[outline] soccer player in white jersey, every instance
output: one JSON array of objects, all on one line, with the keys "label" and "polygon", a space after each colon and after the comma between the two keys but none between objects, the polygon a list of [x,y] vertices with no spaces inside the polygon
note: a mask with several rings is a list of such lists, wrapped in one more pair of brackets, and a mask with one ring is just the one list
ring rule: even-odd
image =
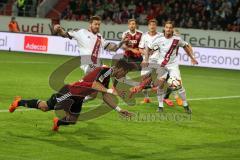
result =
[{"label": "soccer player in white jersey", "polygon": [[[163,85],[166,80],[168,72],[171,79],[172,76],[173,77],[181,81],[181,77],[179,67],[177,56],[179,47],[183,47],[183,48],[190,58],[193,65],[198,64],[198,63],[194,56],[191,48],[188,43],[182,40],[181,37],[173,35],[174,30],[174,26],[172,21],[167,21],[164,26],[164,35],[161,35],[155,38],[152,43],[148,46],[148,50],[142,63],[146,66],[151,65],[157,69],[158,81],[158,86],[159,84],[158,91],[157,90],[159,104],[158,111],[161,112],[163,111],[163,104],[164,92]],[[185,110],[187,113],[191,114],[191,110],[186,99],[186,93],[184,87],[181,85],[178,89],[179,96],[180,96],[183,101],[183,106]],[[151,58],[154,54],[157,58],[157,60]],[[139,90],[139,88],[136,89]]]},{"label": "soccer player in white jersey", "polygon": [[[157,21],[156,19],[152,19],[148,21],[148,31],[143,34],[138,47],[140,51],[144,58],[144,56],[145,52],[148,47],[156,37],[160,36],[162,33],[157,32]],[[150,78],[151,76],[152,69],[147,67],[143,67],[141,71],[141,75],[142,79],[143,80],[147,78]],[[148,87],[143,90],[144,96],[145,96],[143,102],[145,103],[149,103],[151,102],[147,91]],[[153,56],[152,58],[154,59],[154,55],[151,56]]]},{"label": "soccer player in white jersey", "polygon": [[99,32],[101,23],[101,18],[98,16],[92,16],[89,21],[89,28],[87,29],[81,29],[74,31],[65,32],[60,25],[55,25],[54,27],[54,31],[59,35],[65,38],[73,39],[76,40],[80,51],[81,61],[81,66],[80,66],[83,70],[85,74],[91,71],[96,67],[101,65],[99,57],[101,52],[104,49],[112,51],[116,51],[120,46],[123,42],[122,41],[119,45],[112,43],[107,43]]},{"label": "soccer player in white jersey", "polygon": [[[101,18],[98,16],[92,16],[89,21],[89,28],[87,29],[81,29],[74,31],[65,32],[60,25],[55,25],[54,27],[54,31],[59,35],[65,38],[73,39],[77,41],[78,47],[80,51],[81,61],[81,65],[80,67],[84,72],[86,74],[90,72],[95,68],[101,66],[100,57],[99,59],[100,54],[103,50],[104,49],[110,51],[117,51],[122,45],[126,41],[121,41],[118,45],[113,43],[107,43],[99,32],[101,23]],[[86,97],[84,101],[86,101],[92,99],[96,97],[96,95],[91,95]]]},{"label": "soccer player in white jersey", "polygon": [[[174,106],[173,100],[172,102],[169,98],[170,94],[173,94],[174,97],[178,106],[182,106],[183,103],[181,98],[179,96],[177,92],[172,90],[171,87],[168,87],[166,91],[166,93],[164,97],[164,102],[169,106]],[[174,35],[176,36],[180,36],[180,34],[179,30],[175,28],[174,31]],[[189,43],[189,47],[192,49],[191,45]]]}]

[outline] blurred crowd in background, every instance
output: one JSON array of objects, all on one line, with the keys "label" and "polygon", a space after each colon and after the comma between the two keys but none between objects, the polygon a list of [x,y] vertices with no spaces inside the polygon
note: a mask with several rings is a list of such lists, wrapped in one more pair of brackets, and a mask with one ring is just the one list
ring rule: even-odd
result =
[{"label": "blurred crowd in background", "polygon": [[173,20],[176,27],[189,28],[204,29],[221,30],[236,31],[240,31],[240,0],[71,0],[69,4],[65,10],[62,14],[61,18],[68,20],[77,20],[87,21],[91,15],[98,15],[102,17],[104,23],[109,24],[125,24],[129,18],[133,18],[137,19],[138,23],[143,25],[147,24],[148,20],[153,18],[157,19],[160,26],[167,20]]},{"label": "blurred crowd in background", "polygon": [[[240,0],[60,0],[56,3],[59,4],[65,2],[62,10],[57,12],[60,15],[55,17],[67,20],[82,21],[88,21],[91,16],[96,15],[101,16],[104,24],[126,24],[129,18],[135,18],[140,25],[146,25],[149,19],[156,18],[161,27],[165,21],[170,20],[174,21],[176,27],[188,28],[205,29],[216,30],[233,31],[240,32]],[[0,6],[10,1],[17,2],[18,16],[28,16],[33,17],[37,16],[37,8],[44,0],[0,0]],[[55,12],[55,8],[51,9]]]}]

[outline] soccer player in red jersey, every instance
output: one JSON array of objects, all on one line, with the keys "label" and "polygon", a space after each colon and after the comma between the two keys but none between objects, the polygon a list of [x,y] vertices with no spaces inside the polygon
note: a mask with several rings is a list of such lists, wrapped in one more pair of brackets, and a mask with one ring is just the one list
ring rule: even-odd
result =
[{"label": "soccer player in red jersey", "polygon": [[[142,32],[138,30],[137,29],[137,23],[135,19],[129,19],[128,22],[128,30],[123,33],[121,42],[119,46],[124,50],[124,59],[128,62],[132,63],[134,67],[133,70],[141,70],[141,63],[143,59],[140,51],[138,47],[142,36]],[[114,89],[116,89],[116,85],[120,82],[133,86],[135,86],[135,83],[133,83],[130,81],[125,77],[122,78],[117,80],[116,79],[113,83]]]},{"label": "soccer player in red jersey", "polygon": [[137,29],[137,23],[135,19],[129,19],[128,22],[128,30],[123,33],[122,37],[122,41],[127,39],[128,41],[128,42],[124,44],[122,48],[124,49],[124,58],[127,59],[128,62],[135,62],[137,65],[139,70],[141,69],[140,65],[143,59],[140,50],[139,52],[139,47],[138,47],[142,36],[142,32],[138,30]]},{"label": "soccer player in red jersey", "polygon": [[9,108],[9,112],[13,112],[20,106],[31,108],[39,109],[46,112],[46,111],[63,109],[66,113],[64,118],[61,119],[55,118],[54,119],[53,131],[58,131],[60,125],[68,125],[76,123],[80,114],[82,108],[82,104],[85,97],[96,92],[102,92],[103,96],[103,101],[109,106],[117,111],[124,116],[131,116],[132,114],[126,110],[121,109],[112,98],[111,94],[117,95],[117,92],[112,89],[107,89],[110,81],[110,77],[114,77],[118,79],[124,77],[127,73],[130,68],[131,68],[131,64],[128,63],[124,60],[120,60],[112,67],[98,67],[84,76],[82,80],[69,84],[63,86],[58,93],[54,93],[47,101],[43,101],[38,99],[24,100],[19,97],[16,97],[12,104],[11,104]]}]

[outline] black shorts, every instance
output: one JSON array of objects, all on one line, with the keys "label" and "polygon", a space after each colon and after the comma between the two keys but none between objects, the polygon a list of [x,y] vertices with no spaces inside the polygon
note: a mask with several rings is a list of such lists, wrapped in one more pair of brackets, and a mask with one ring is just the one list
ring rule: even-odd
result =
[{"label": "black shorts", "polygon": [[138,57],[136,57],[128,56],[124,55],[124,59],[128,62],[136,64],[136,68],[134,69],[139,70],[141,70],[141,64],[143,60],[143,57],[142,56]]},{"label": "black shorts", "polygon": [[[74,96],[70,96],[69,92],[63,93],[65,92],[62,92],[58,93],[52,94],[52,95],[47,101],[47,103],[49,110],[63,110],[67,112],[75,114],[79,114],[81,112],[83,100],[84,100],[84,97]],[[65,91],[67,89],[63,87],[61,90],[61,92],[64,88]]]}]

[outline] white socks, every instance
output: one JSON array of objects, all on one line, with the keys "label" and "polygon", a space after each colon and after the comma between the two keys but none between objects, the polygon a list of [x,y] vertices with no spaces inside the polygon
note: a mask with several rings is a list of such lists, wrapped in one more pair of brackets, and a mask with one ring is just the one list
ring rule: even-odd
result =
[{"label": "white socks", "polygon": [[181,98],[183,102],[183,106],[188,106],[188,104],[186,98],[186,94],[185,89],[182,85],[181,89],[178,90],[179,95]]},{"label": "white socks", "polygon": [[164,92],[165,94],[164,89],[162,89],[158,87],[157,92],[157,98],[159,103],[159,107],[164,107],[163,104],[164,94],[165,96]]}]

